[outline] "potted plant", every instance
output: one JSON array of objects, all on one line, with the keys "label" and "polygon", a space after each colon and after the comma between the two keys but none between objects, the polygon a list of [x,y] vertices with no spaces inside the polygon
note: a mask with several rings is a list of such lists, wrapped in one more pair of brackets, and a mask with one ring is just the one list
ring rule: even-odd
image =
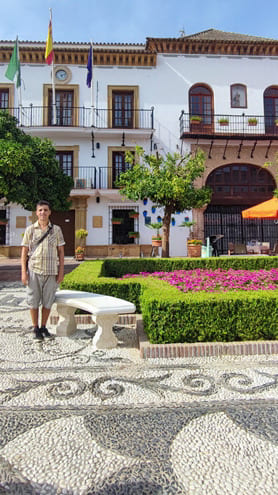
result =
[{"label": "potted plant", "polygon": [[156,235],[153,235],[152,238],[152,246],[155,247],[161,247],[162,243],[162,237],[160,233],[160,230],[162,226],[162,223],[160,222],[155,222],[157,223],[152,223],[146,224],[147,227],[152,229],[156,230]]},{"label": "potted plant", "polygon": [[227,126],[229,123],[229,119],[226,117],[222,117],[224,118],[219,118],[218,122],[220,125],[221,126]]},{"label": "potted plant", "polygon": [[0,225],[6,225],[8,223],[8,219],[6,218],[0,218]]},{"label": "potted plant", "polygon": [[128,233],[129,238],[139,238],[139,232],[131,232],[133,231],[129,232]]},{"label": "potted plant", "polygon": [[190,120],[191,124],[195,124],[194,125],[196,124],[199,125],[201,123],[202,119],[202,117],[198,115],[192,115],[191,117],[190,115]]},{"label": "potted plant", "polygon": [[112,217],[112,224],[115,225],[119,225],[123,223],[123,218]]},{"label": "potted plant", "polygon": [[138,218],[139,216],[139,212],[135,211],[136,210],[131,210],[129,213],[129,218]]},{"label": "potted plant", "polygon": [[85,252],[85,248],[81,246],[78,246],[75,250],[75,259],[79,261],[83,261],[84,259]]},{"label": "potted plant", "polygon": [[187,253],[188,257],[201,257],[201,247],[203,243],[202,240],[196,239],[188,239],[187,242]]},{"label": "potted plant", "polygon": [[251,126],[257,126],[258,120],[258,119],[254,117],[250,117],[249,119],[248,117],[248,125]]},{"label": "potted plant", "polygon": [[84,249],[83,255],[83,259],[84,259],[85,247],[85,240],[88,235],[88,231],[85,229],[82,228],[75,231],[76,238],[80,239],[81,243],[80,247]]}]

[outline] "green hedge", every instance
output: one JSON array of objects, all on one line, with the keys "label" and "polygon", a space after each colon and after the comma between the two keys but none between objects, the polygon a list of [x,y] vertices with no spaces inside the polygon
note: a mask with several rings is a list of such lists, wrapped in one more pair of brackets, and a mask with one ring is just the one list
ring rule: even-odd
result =
[{"label": "green hedge", "polygon": [[122,298],[132,302],[136,305],[137,311],[142,313],[144,324],[144,328],[151,343],[195,342],[202,341],[226,341],[272,339],[278,339],[278,300],[276,291],[269,291],[217,293],[183,293],[161,280],[141,277],[118,280],[121,276],[127,273],[133,273],[160,271],[171,271],[176,269],[217,268],[253,269],[269,269],[278,267],[278,257],[237,257],[235,258],[175,259],[121,259],[84,262],[76,269],[65,277],[62,288],[100,293]]}]

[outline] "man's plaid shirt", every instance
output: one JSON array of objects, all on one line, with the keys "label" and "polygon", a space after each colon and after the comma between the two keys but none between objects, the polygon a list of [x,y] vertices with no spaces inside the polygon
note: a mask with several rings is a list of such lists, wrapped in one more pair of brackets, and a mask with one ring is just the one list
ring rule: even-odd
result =
[{"label": "man's plaid shirt", "polygon": [[[40,238],[44,235],[45,231],[42,230],[37,220],[35,223],[28,227],[25,231],[21,245],[29,248],[28,255],[32,257],[29,258],[29,269],[34,272],[43,275],[58,275],[58,256],[57,247],[61,246],[65,244],[61,228],[54,224],[47,237],[35,248],[36,244]],[[51,226],[50,221],[47,227]]]}]

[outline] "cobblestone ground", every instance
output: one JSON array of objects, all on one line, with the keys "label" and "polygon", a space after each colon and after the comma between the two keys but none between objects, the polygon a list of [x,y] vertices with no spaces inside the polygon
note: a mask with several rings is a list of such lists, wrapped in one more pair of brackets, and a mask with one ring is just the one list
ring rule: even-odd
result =
[{"label": "cobblestone ground", "polygon": [[[56,495],[161,494],[210,495],[278,495],[278,421],[277,412],[278,356],[269,356],[140,360],[134,326],[115,326],[119,342],[117,349],[106,351],[94,351],[92,347],[93,325],[79,325],[77,333],[72,337],[57,337],[39,344],[33,340],[28,310],[25,303],[25,291],[19,282],[1,282],[0,290],[0,494]],[[55,327],[49,326],[50,331],[55,333]]]}]

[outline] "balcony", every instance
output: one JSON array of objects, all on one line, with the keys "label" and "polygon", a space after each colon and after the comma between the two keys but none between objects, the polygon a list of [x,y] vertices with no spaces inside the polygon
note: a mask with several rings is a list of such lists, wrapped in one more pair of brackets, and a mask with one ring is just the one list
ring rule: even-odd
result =
[{"label": "balcony", "polygon": [[111,109],[95,109],[83,107],[56,107],[56,118],[54,121],[52,107],[34,106],[31,104],[27,107],[6,108],[6,110],[18,120],[20,126],[28,128],[53,127],[79,128],[112,129],[126,130],[131,129],[139,129],[152,130],[154,127],[154,108],[148,109],[134,109],[122,111]]},{"label": "balcony", "polygon": [[115,181],[117,177],[117,173],[113,167],[95,166],[83,166],[79,167],[73,167],[74,190],[95,189],[118,189],[115,185]]},{"label": "balcony", "polygon": [[267,116],[249,115],[243,114],[239,115],[209,114],[199,114],[195,116],[186,113],[182,111],[180,117],[180,139],[190,138],[217,139],[254,139],[259,140],[274,139],[278,139],[278,116]]}]

